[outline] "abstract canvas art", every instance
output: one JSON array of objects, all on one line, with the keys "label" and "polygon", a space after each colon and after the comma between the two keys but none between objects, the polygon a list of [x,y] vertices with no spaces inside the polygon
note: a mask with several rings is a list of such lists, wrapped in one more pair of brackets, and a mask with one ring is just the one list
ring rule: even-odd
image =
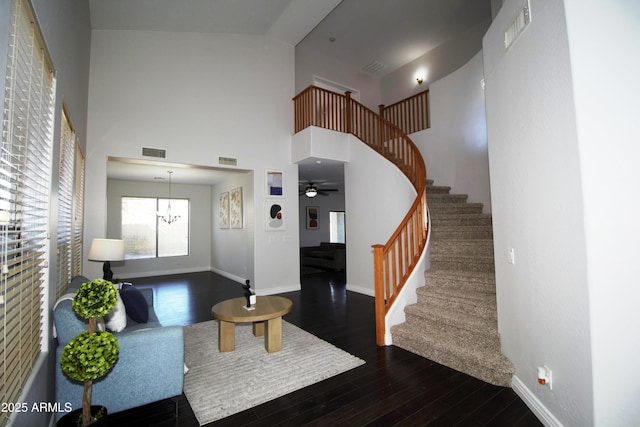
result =
[{"label": "abstract canvas art", "polygon": [[229,210],[229,215],[230,227],[233,229],[239,229],[243,228],[242,195],[242,187],[238,187],[230,191]]},{"label": "abstract canvas art", "polygon": [[318,207],[308,206],[306,209],[306,228],[311,230],[315,230],[319,229],[319,222],[318,215],[319,217],[318,211]]},{"label": "abstract canvas art", "polygon": [[229,192],[225,192],[220,194],[219,199],[219,228],[224,229],[229,229]]},{"label": "abstract canvas art", "polygon": [[285,229],[284,216],[284,212],[283,203],[279,201],[276,202],[272,201],[267,201],[265,204],[266,227],[266,231],[280,231]]},{"label": "abstract canvas art", "polygon": [[283,173],[278,171],[266,171],[266,196],[283,196]]}]

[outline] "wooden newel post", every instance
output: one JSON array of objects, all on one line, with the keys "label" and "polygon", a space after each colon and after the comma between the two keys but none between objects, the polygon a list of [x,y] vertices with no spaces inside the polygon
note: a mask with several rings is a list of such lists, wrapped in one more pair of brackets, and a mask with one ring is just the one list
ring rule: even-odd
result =
[{"label": "wooden newel post", "polygon": [[346,113],[345,121],[346,129],[346,133],[353,133],[352,130],[352,116],[351,95],[352,91],[346,91],[345,94],[346,98],[345,115]]},{"label": "wooden newel post", "polygon": [[381,104],[377,107],[379,107],[379,115],[382,117],[384,117],[384,111],[385,105],[383,104]]},{"label": "wooden newel post", "polygon": [[372,246],[374,259],[374,279],[375,301],[375,312],[376,334],[376,344],[379,346],[385,346],[385,299],[384,283],[383,260],[383,245],[376,244]]}]

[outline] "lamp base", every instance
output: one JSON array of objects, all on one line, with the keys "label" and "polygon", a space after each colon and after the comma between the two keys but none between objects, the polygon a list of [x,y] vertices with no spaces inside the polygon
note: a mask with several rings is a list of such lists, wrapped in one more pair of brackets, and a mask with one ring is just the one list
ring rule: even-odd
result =
[{"label": "lamp base", "polygon": [[103,265],[103,280],[106,280],[112,282],[113,277],[113,273],[111,269],[110,261],[105,261]]}]

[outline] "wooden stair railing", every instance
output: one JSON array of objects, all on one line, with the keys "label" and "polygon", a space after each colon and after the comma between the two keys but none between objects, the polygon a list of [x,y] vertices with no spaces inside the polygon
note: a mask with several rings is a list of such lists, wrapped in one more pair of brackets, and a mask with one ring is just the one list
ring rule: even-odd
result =
[{"label": "wooden stair railing", "polygon": [[417,196],[411,207],[399,225],[386,243],[373,245],[374,255],[374,271],[376,334],[376,344],[385,346],[385,316],[416,266],[426,245],[428,230],[426,195],[426,167],[420,151],[406,134],[397,126],[351,98],[350,91],[343,95],[313,86],[310,86],[294,98],[295,126],[296,133],[310,126],[315,126],[352,134],[396,165],[407,177],[415,189]]},{"label": "wooden stair railing", "polygon": [[389,106],[379,105],[379,114],[383,117],[403,130],[407,134],[414,133],[426,129],[430,127],[429,116],[429,89],[395,103]]}]

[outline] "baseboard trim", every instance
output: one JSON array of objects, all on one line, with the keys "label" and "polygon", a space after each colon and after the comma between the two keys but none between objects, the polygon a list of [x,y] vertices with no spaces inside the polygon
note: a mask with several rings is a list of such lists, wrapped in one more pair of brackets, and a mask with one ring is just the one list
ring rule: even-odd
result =
[{"label": "baseboard trim", "polygon": [[220,275],[231,280],[244,285],[246,281],[246,279],[224,271],[213,267],[211,269],[212,272]]},{"label": "baseboard trim", "polygon": [[370,296],[375,297],[375,291],[372,289],[346,283],[346,288],[348,291],[352,291],[358,293]]},{"label": "baseboard trim", "polygon": [[563,427],[563,425],[534,394],[515,374],[512,379],[512,387],[515,392],[543,424],[548,427]]}]

